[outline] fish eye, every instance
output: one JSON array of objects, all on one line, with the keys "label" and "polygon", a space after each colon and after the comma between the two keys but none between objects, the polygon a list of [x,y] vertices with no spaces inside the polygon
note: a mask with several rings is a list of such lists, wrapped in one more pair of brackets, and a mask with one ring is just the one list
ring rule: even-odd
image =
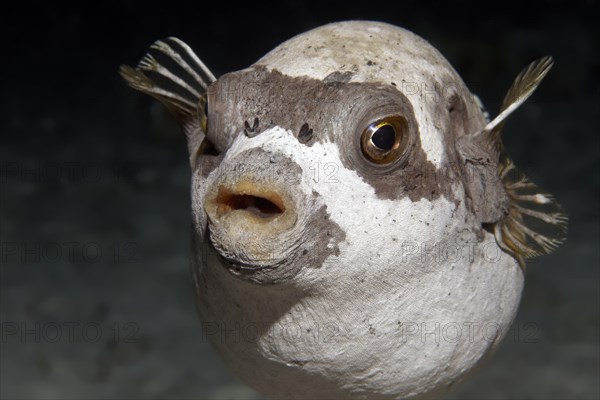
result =
[{"label": "fish eye", "polygon": [[391,116],[376,121],[370,124],[363,132],[361,138],[361,149],[365,157],[372,162],[379,164],[388,164],[398,159],[403,152],[406,142],[406,123],[405,119],[399,116]]}]

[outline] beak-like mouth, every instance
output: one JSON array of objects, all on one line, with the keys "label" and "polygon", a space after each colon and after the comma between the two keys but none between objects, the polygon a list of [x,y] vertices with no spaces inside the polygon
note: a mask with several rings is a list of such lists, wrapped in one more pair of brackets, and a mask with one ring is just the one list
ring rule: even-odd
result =
[{"label": "beak-like mouth", "polygon": [[286,208],[282,199],[276,192],[268,190],[261,190],[253,187],[245,188],[238,188],[235,190],[229,189],[220,185],[215,201],[217,216],[222,216],[237,210],[243,210],[260,219],[272,219],[285,213]]}]

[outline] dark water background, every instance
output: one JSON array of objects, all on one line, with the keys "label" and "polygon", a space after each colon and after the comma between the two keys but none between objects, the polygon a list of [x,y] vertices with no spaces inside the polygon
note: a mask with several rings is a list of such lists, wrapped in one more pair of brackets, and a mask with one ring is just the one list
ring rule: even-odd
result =
[{"label": "dark water background", "polygon": [[85,6],[50,5],[45,2],[1,2],[0,9],[1,52],[0,127],[1,341],[0,398],[261,398],[230,374],[200,334],[188,272],[190,209],[186,146],[170,117],[156,103],[126,87],[116,72],[120,63],[135,64],[154,40],[173,34],[188,42],[217,75],[245,67],[287,38],[327,22],[348,19],[372,19],[394,23],[414,31],[440,49],[493,114],[515,75],[532,60],[551,53],[556,64],[534,97],[509,120],[503,139],[514,160],[533,180],[554,193],[570,214],[569,241],[554,254],[529,263],[521,309],[510,334],[485,368],[448,398],[599,398],[599,191],[600,79],[598,7],[597,2],[545,2],[508,8],[492,2],[489,12],[477,4],[436,2],[356,2],[307,4],[294,0],[270,5],[190,2],[185,4],[124,1],[91,3]]}]

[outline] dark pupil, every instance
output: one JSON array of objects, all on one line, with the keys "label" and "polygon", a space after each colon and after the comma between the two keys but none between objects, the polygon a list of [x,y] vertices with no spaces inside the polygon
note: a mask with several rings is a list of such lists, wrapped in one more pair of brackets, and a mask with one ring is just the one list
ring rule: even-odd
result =
[{"label": "dark pupil", "polygon": [[383,151],[387,151],[391,150],[395,142],[395,132],[394,128],[390,125],[384,125],[376,130],[373,134],[371,138],[372,143],[378,148]]}]

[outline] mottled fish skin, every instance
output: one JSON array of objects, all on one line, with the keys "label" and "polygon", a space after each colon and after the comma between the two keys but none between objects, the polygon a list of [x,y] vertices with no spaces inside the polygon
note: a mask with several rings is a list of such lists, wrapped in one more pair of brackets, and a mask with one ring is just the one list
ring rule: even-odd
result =
[{"label": "mottled fish skin", "polygon": [[[193,253],[191,266],[204,333],[231,367],[248,385],[273,398],[331,398],[380,399],[429,398],[443,395],[498,346],[516,314],[522,291],[524,258],[549,252],[563,239],[566,219],[555,202],[520,174],[509,178],[514,167],[501,143],[500,132],[505,118],[531,94],[549,69],[549,59],[542,59],[517,77],[497,117],[490,122],[481,105],[446,59],[425,40],[402,28],[379,22],[351,21],[324,25],[286,41],[248,68],[215,78],[186,45],[173,37],[152,47],[172,59],[176,67],[163,69],[155,58],[147,56],[136,70],[124,66],[122,74],[132,87],[158,98],[174,113],[186,132],[192,170]],[[364,133],[382,121],[394,121],[394,157],[378,163],[366,156]],[[551,240],[528,227],[523,214],[559,228]],[[523,206],[525,202],[553,206],[542,212]]]}]

